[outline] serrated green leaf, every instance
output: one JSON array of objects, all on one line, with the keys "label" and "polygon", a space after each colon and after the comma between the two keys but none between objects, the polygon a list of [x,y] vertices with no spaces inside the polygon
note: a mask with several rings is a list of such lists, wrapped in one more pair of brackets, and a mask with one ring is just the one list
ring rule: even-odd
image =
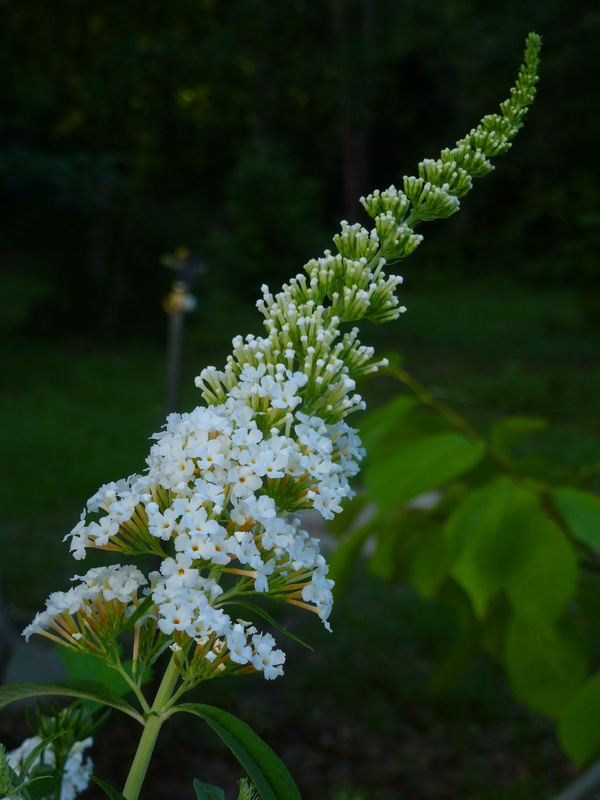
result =
[{"label": "serrated green leaf", "polygon": [[387,512],[402,505],[417,496],[442,486],[473,468],[485,455],[485,446],[483,442],[472,442],[459,432],[450,431],[405,442],[400,446],[374,459],[365,472],[365,481],[370,494],[382,512]]},{"label": "serrated green leaf", "polygon": [[600,553],[600,497],[589,492],[569,487],[562,487],[551,490],[551,496],[562,514],[570,531],[577,540],[592,547]]},{"label": "serrated green leaf", "polygon": [[450,563],[450,573],[470,596],[477,614],[481,619],[485,614],[490,600],[499,590],[505,590],[516,613],[530,616],[541,624],[549,624],[559,617],[575,592],[577,575],[576,558],[563,532],[543,514],[537,496],[506,479],[502,478],[473,493],[459,505],[447,522],[444,532]]},{"label": "serrated green leaf", "polygon": [[197,800],[225,800],[224,791],[220,788],[202,782],[197,779],[194,779],[193,786],[196,793]]},{"label": "serrated green leaf", "polygon": [[311,651],[314,652],[314,648],[309,645],[275,621],[271,615],[263,609],[253,603],[236,600],[224,603],[227,606],[240,606],[252,611],[266,620],[279,631]]},{"label": "serrated green leaf", "polygon": [[85,680],[70,679],[57,681],[49,684],[16,684],[0,687],[0,710],[13,702],[30,697],[47,696],[53,695],[75,697],[94,701],[117,709],[127,714],[143,724],[143,718],[132,706],[113,692],[100,684],[93,681]]},{"label": "serrated green leaf", "polygon": [[123,794],[116,789],[100,779],[92,775],[91,777],[94,782],[99,785],[111,800],[126,800]]},{"label": "serrated green leaf", "polygon": [[301,800],[299,792],[289,772],[281,760],[268,745],[257,736],[248,725],[226,711],[208,705],[184,703],[174,707],[173,712],[185,711],[204,719],[230,749],[249,776],[263,800]]},{"label": "serrated green leaf", "polygon": [[573,630],[537,627],[525,618],[514,617],[509,625],[506,639],[505,664],[511,686],[516,697],[535,710],[559,719],[586,678],[588,667],[588,659],[583,645]]},{"label": "serrated green leaf", "polygon": [[580,689],[572,699],[561,718],[558,729],[558,737],[562,747],[579,768],[584,766],[600,753],[600,672],[596,672]]},{"label": "serrated green leaf", "polygon": [[512,416],[502,420],[492,426],[490,433],[492,448],[498,455],[509,461],[512,450],[528,438],[547,428],[547,423],[544,419],[538,418],[532,418],[517,416]]}]

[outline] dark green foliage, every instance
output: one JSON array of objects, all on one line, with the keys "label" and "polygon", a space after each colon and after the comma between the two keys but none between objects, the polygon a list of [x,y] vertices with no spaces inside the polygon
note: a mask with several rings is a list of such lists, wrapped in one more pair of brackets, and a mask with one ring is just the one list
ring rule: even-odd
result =
[{"label": "dark green foliage", "polygon": [[[600,602],[600,499],[584,487],[596,472],[592,465],[563,473],[558,487],[551,471],[549,480],[542,479],[541,456],[534,476],[520,457],[520,448],[547,427],[543,420],[512,416],[493,424],[488,437],[482,437],[449,406],[428,394],[414,378],[398,367],[389,370],[415,393],[420,403],[402,394],[364,420],[365,439],[370,446],[365,472],[368,495],[377,507],[371,520],[345,534],[332,560],[332,574],[343,588],[368,536],[377,542],[368,562],[369,569],[387,581],[401,581],[413,587],[426,600],[437,599],[451,608],[462,631],[433,676],[431,690],[437,694],[453,682],[479,649],[502,663],[515,696],[530,707],[555,719],[562,748],[581,766],[600,752],[597,722],[600,694],[594,654],[598,646]],[[472,458],[455,457],[471,448]],[[453,448],[439,447],[452,436]]]},{"label": "dark green foliage", "polygon": [[246,772],[254,785],[262,800],[300,800],[299,792],[289,772],[283,763],[270,747],[257,736],[248,725],[226,711],[203,704],[183,703],[174,707],[176,711],[184,711],[198,716],[204,720],[230,749]]}]

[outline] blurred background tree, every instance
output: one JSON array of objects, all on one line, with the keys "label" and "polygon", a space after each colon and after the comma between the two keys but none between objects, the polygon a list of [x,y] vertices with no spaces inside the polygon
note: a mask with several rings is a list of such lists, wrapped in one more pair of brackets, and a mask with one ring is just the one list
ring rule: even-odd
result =
[{"label": "blurred background tree", "polygon": [[[60,0],[49,9],[44,3],[2,0],[4,41],[0,54],[0,189],[5,213],[0,223],[3,326],[14,331],[146,336],[148,316],[158,316],[166,281],[158,263],[159,254],[183,243],[209,258],[214,278],[254,299],[258,280],[280,281],[322,248],[340,217],[361,218],[358,196],[396,180],[424,155],[433,155],[497,105],[511,79],[525,32],[538,29],[545,39],[543,78],[535,118],[494,180],[481,187],[478,199],[435,234],[420,264],[466,278],[484,271],[518,274],[519,280],[577,288],[589,324],[598,322],[596,259],[600,227],[596,180],[583,156],[594,152],[596,131],[593,75],[600,14],[555,1],[531,3],[505,2],[482,7],[471,0],[326,0],[240,0],[233,5],[207,0],[183,0],[175,9],[158,2],[122,4],[111,0],[92,6]],[[444,245],[453,230],[469,231],[453,243],[451,259]]]}]

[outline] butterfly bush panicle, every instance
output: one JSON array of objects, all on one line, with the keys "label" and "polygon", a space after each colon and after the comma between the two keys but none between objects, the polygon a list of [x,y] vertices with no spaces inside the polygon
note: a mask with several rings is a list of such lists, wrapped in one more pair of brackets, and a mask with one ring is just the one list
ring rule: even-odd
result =
[{"label": "butterfly bush panicle", "polygon": [[489,159],[507,150],[535,93],[539,37],[530,34],[517,84],[498,115],[489,115],[452,149],[419,163],[419,176],[403,178],[403,191],[392,186],[360,200],[375,224],[372,230],[343,221],[334,241],[337,253],[327,250],[273,295],[265,285],[257,307],[264,318],[265,336],[236,337],[224,368],[206,367],[195,380],[206,404],[188,413],[169,415],[163,430],[154,435],[145,474],[105,485],[89,500],[78,524],[69,535],[71,553],[80,561],[90,549],[113,551],[129,557],[148,554],[160,557],[160,568],[146,576],[134,566],[114,566],[89,570],[69,592],[55,592],[24,634],[40,633],[82,651],[113,658],[116,637],[129,626],[134,632],[134,677],[169,647],[189,685],[222,674],[261,672],[267,680],[282,674],[285,657],[270,634],[261,632],[234,612],[259,594],[316,612],[327,628],[332,605],[332,583],[317,541],[302,529],[298,513],[312,507],[328,520],[341,511],[343,500],[354,495],[350,483],[364,454],[357,431],[346,422],[350,413],[365,408],[355,382],[388,362],[374,360],[374,350],[358,341],[358,327],[345,327],[364,318],[380,324],[395,319],[406,310],[394,293],[403,278],[385,273],[386,265],[409,256],[424,238],[414,230],[419,223],[453,215],[475,180],[493,169]]}]

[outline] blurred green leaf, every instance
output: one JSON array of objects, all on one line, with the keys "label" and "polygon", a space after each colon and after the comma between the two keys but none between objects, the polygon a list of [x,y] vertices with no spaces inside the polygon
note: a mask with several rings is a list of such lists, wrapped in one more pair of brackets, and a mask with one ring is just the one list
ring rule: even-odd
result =
[{"label": "blurred green leaf", "polygon": [[386,437],[398,427],[399,422],[405,418],[407,414],[416,408],[418,404],[417,399],[411,395],[405,394],[399,394],[391,401],[365,416],[360,422],[360,435],[367,452],[371,453]]},{"label": "blurred green leaf", "polygon": [[518,558],[506,580],[506,590],[515,613],[527,616],[538,622],[552,623],[559,619],[576,590],[578,575],[578,563],[573,548],[560,528],[543,514],[535,498],[535,501],[519,521],[521,536],[518,546]]},{"label": "blurred green leaf", "polygon": [[492,427],[490,432],[492,448],[498,455],[507,460],[510,459],[511,451],[529,437],[547,428],[547,422],[540,418],[532,418],[517,416],[512,416],[495,423]]},{"label": "blurred green leaf", "polygon": [[567,487],[551,490],[551,496],[561,512],[572,534],[577,540],[594,548],[596,551],[600,552],[600,496],[578,489]]},{"label": "blurred green leaf", "polygon": [[333,519],[327,522],[327,528],[334,536],[340,536],[348,531],[369,501],[367,494],[356,494],[353,498],[344,503],[341,513],[336,514]]},{"label": "blurred green leaf", "polygon": [[197,800],[225,800],[225,795],[223,789],[202,782],[197,779],[194,779],[193,786],[196,793]]},{"label": "blurred green leaf", "polygon": [[598,672],[588,680],[571,701],[560,721],[558,732],[559,741],[566,752],[578,767],[582,767],[600,753],[600,672]]},{"label": "blurred green leaf", "polygon": [[365,474],[366,483],[371,496],[382,512],[389,511],[426,492],[436,489],[473,468],[482,458],[485,452],[485,445],[481,442],[474,443],[458,432],[450,431],[402,443],[402,445],[375,458],[367,468]]},{"label": "blurred green leaf", "polygon": [[576,560],[567,540],[558,527],[543,515],[537,496],[521,488],[506,478],[502,478],[473,493],[456,509],[447,522],[444,532],[451,564],[451,574],[470,596],[479,617],[484,616],[490,600],[499,590],[505,589],[516,613],[529,615],[540,623],[549,623],[558,618],[573,595],[576,584]]},{"label": "blurred green leaf", "polygon": [[376,521],[372,520],[349,532],[346,537],[341,540],[340,544],[329,559],[329,568],[328,577],[335,582],[334,594],[339,594],[344,588],[359,556],[362,548],[367,538],[376,528]]},{"label": "blurred green leaf", "polygon": [[448,575],[448,561],[442,527],[439,522],[432,522],[425,532],[411,559],[407,571],[407,580],[419,593],[423,598],[433,598]]},{"label": "blurred green leaf", "polygon": [[588,661],[584,647],[573,631],[537,627],[525,618],[514,617],[508,628],[505,653],[505,663],[512,688],[516,697],[534,709],[555,718],[560,717],[586,678]]},{"label": "blurred green leaf", "polygon": [[[112,692],[119,696],[123,696],[133,691],[126,680],[113,668],[109,667],[107,663],[99,658],[88,654],[74,652],[66,647],[58,646],[57,652],[66,668],[70,678],[92,680],[107,687]],[[131,674],[131,660],[122,666]]]}]

